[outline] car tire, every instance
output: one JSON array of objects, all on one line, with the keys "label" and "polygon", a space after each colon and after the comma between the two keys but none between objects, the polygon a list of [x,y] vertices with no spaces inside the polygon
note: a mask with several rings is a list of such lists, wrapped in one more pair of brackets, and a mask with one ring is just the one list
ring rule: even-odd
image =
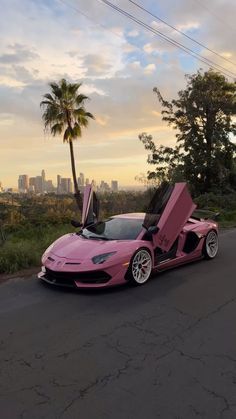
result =
[{"label": "car tire", "polygon": [[216,231],[214,230],[210,230],[207,234],[204,243],[203,248],[203,252],[204,258],[210,260],[214,259],[218,252],[218,246],[219,248],[218,239],[218,235]]},{"label": "car tire", "polygon": [[133,286],[134,285],[143,285],[147,282],[151,275],[152,269],[152,258],[151,254],[149,250],[145,248],[139,248],[134,254],[131,260],[127,273],[127,278]]}]

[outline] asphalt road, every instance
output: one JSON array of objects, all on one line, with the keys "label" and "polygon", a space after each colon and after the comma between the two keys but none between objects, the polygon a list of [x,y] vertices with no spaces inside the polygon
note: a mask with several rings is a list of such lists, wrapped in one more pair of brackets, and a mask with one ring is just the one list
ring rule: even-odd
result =
[{"label": "asphalt road", "polygon": [[125,287],[99,292],[76,292],[54,288],[44,285],[34,278],[14,279],[0,285],[0,419],[76,418],[83,419],[168,419],[217,418],[236,419],[236,230],[223,232],[220,238],[221,251],[214,261],[202,261],[157,275],[144,286],[135,288]]}]

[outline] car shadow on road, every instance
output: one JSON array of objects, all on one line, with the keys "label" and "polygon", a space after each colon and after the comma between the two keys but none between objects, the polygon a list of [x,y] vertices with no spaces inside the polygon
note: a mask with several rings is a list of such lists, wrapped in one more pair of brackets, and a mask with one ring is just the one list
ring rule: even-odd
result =
[{"label": "car shadow on road", "polygon": [[189,264],[179,266],[162,272],[154,271],[151,276],[150,280],[145,284],[141,286],[137,286],[133,285],[128,282],[124,284],[106,288],[81,288],[52,285],[42,281],[40,285],[45,287],[50,291],[65,294],[76,294],[93,296],[104,295],[114,295],[126,292],[127,293],[136,295],[149,296],[153,295],[156,297],[157,295],[162,296],[166,295],[170,291],[188,281],[189,276],[194,266],[196,270],[200,263],[204,264],[204,261],[196,261]]}]

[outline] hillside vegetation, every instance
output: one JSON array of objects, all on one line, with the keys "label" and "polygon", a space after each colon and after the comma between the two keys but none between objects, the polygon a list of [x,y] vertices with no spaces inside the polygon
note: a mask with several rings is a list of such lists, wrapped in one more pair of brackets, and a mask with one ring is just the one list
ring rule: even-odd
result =
[{"label": "hillside vegetation", "polygon": [[[34,196],[30,197],[17,195],[1,194],[0,199],[0,273],[12,273],[22,269],[34,266],[40,266],[41,255],[44,251],[54,240],[62,235],[76,230],[70,224],[71,219],[78,219],[78,215],[76,205],[72,196],[58,196],[54,195],[40,196]],[[144,192],[130,192],[108,193],[100,196],[101,208],[100,218],[103,219],[117,213],[135,212],[144,211],[152,195],[152,190],[148,190]],[[219,222],[222,227],[236,227],[236,193],[232,193],[227,195],[218,195],[211,193],[198,196],[195,200],[199,208],[220,212]]]}]

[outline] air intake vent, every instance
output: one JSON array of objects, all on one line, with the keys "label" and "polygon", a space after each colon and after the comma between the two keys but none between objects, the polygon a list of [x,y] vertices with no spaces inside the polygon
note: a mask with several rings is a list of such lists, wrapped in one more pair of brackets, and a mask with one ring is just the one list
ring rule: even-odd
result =
[{"label": "air intake vent", "polygon": [[60,285],[74,285],[75,281],[77,282],[92,284],[101,284],[106,283],[111,279],[110,275],[103,271],[78,272],[66,272],[54,271],[47,268],[46,267],[46,271],[45,278],[50,282]]},{"label": "air intake vent", "polygon": [[56,261],[54,259],[49,256],[47,259],[53,262],[54,261]]},{"label": "air intake vent", "polygon": [[68,265],[79,265],[82,263],[76,262],[68,262],[64,264]]}]

